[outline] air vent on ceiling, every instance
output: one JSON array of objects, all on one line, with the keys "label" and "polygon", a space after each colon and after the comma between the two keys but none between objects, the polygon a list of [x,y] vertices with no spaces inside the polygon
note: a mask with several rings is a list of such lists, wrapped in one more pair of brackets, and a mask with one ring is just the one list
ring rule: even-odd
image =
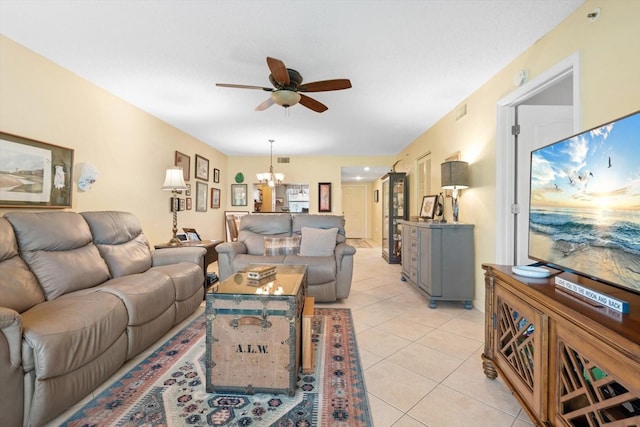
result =
[{"label": "air vent on ceiling", "polygon": [[277,157],[277,163],[290,163],[290,158],[288,157]]}]

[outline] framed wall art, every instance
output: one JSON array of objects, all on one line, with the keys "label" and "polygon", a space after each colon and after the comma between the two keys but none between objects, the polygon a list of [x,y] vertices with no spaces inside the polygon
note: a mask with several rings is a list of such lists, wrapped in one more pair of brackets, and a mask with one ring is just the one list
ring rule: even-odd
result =
[{"label": "framed wall art", "polygon": [[186,210],[192,210],[192,198],[190,197],[186,197]]},{"label": "framed wall art", "polygon": [[185,196],[186,196],[190,197],[191,195],[191,184],[187,184],[189,183],[185,184],[187,188],[186,188],[185,192]]},{"label": "framed wall art", "polygon": [[331,212],[331,182],[322,182],[318,184],[318,212]]},{"label": "framed wall art", "polygon": [[220,189],[216,188],[212,188],[211,191],[211,208],[215,209],[219,209],[220,207],[220,196],[221,194]]},{"label": "framed wall art", "polygon": [[183,170],[183,177],[184,181],[189,181],[190,177],[190,157],[185,154],[175,150],[175,166],[181,167]]},{"label": "framed wall art", "polygon": [[208,184],[201,182],[196,182],[196,212],[206,212],[207,210]]},{"label": "framed wall art", "polygon": [[195,178],[207,181],[209,180],[209,160],[197,154],[196,153],[195,168]]},{"label": "framed wall art", "polygon": [[213,182],[215,183],[219,183],[220,176],[220,172],[219,169],[215,168],[213,170]]},{"label": "framed wall art", "polygon": [[232,196],[231,205],[234,206],[247,206],[247,184],[231,184],[231,198]]},{"label": "framed wall art", "polygon": [[9,207],[66,208],[71,208],[72,196],[72,176],[74,150],[10,134],[0,132],[0,208]]}]

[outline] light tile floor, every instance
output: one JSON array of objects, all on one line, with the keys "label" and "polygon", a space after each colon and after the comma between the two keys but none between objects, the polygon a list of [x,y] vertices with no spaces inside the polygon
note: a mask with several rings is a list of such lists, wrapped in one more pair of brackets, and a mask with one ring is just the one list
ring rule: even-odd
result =
[{"label": "light tile floor", "polygon": [[460,302],[438,302],[437,309],[429,309],[426,296],[411,285],[401,280],[401,265],[388,265],[381,256],[381,248],[357,249],[351,293],[348,299],[332,304],[317,305],[351,308],[373,418],[376,427],[439,427],[471,425],[493,427],[503,426],[524,427],[533,424],[501,379],[490,380],[483,374],[481,357],[484,339],[484,314],[476,309],[465,310]]},{"label": "light tile floor", "polygon": [[[484,315],[476,309],[465,310],[461,303],[439,302],[436,309],[429,309],[427,297],[406,282],[401,281],[401,265],[389,265],[382,259],[380,247],[372,248],[358,248],[355,256],[353,281],[349,298],[332,304],[316,304],[352,309],[358,346],[375,427],[457,427],[461,426],[488,427],[530,427],[532,423],[500,378],[490,381],[483,373],[481,363],[484,335]],[[109,380],[79,403],[47,425],[58,426],[81,406],[101,392]],[[155,349],[154,345],[127,363],[112,378],[117,378],[148,356]],[[203,310],[204,303],[197,312],[167,334],[171,335]],[[217,264],[212,264],[209,271],[217,271]]]}]

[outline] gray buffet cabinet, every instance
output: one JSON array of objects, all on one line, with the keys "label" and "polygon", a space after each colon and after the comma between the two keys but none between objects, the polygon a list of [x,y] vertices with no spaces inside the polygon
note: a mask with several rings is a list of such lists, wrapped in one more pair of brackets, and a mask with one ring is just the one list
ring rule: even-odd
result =
[{"label": "gray buffet cabinet", "polygon": [[416,286],[430,297],[429,308],[436,308],[436,300],[463,301],[465,309],[471,309],[474,295],[474,243],[473,238],[474,226],[470,224],[404,221],[399,221],[402,227],[402,279]]}]

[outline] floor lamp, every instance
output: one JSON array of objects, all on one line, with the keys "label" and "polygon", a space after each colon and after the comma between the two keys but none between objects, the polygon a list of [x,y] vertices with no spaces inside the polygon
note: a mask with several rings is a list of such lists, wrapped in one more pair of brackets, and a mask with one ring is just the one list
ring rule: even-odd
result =
[{"label": "floor lamp", "polygon": [[443,189],[448,190],[452,190],[452,197],[453,219],[454,224],[458,222],[459,207],[458,200],[459,195],[458,190],[469,188],[469,166],[467,162],[459,161],[449,161],[441,164],[441,184]]},{"label": "floor lamp", "polygon": [[179,203],[176,203],[178,191],[187,189],[183,175],[183,169],[180,167],[174,167],[166,170],[166,174],[165,181],[162,187],[162,190],[172,191],[172,196],[170,200],[171,211],[173,212],[173,229],[172,227],[173,236],[167,245],[176,246],[183,244],[177,237],[177,212],[179,209]]}]

